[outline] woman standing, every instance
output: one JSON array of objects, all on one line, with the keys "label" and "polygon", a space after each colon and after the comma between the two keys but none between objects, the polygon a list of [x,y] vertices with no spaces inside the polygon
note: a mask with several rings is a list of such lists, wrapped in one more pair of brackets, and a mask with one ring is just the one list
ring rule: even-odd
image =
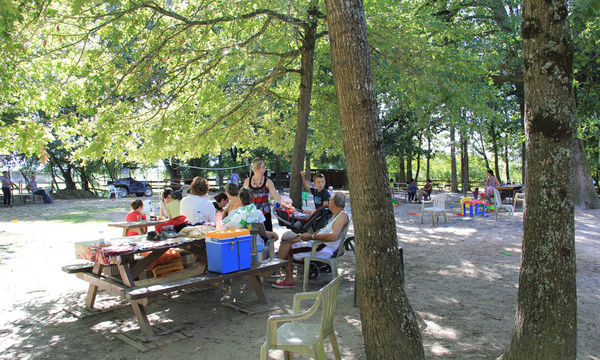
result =
[{"label": "woman standing", "polygon": [[269,194],[276,202],[281,202],[281,198],[272,181],[265,176],[265,162],[261,159],[257,158],[252,161],[252,169],[253,173],[250,178],[245,179],[243,186],[245,187],[249,187],[252,194],[252,201],[258,210],[262,211],[266,220],[264,223],[266,231],[272,231],[273,229],[271,218],[271,210],[269,202]]}]

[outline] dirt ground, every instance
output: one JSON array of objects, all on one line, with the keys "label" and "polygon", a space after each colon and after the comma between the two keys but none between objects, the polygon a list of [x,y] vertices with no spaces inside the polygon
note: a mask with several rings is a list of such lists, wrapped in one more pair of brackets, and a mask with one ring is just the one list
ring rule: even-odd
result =
[{"label": "dirt ground", "polygon": [[[264,312],[248,315],[221,305],[222,289],[215,289],[186,293],[170,298],[162,298],[148,306],[151,323],[183,324],[192,337],[143,353],[116,338],[115,334],[137,328],[132,310],[117,298],[101,293],[96,304],[109,310],[79,320],[65,310],[84,304],[87,283],[61,271],[61,266],[76,263],[73,242],[97,239],[99,231],[104,231],[108,238],[120,236],[120,229],[107,227],[107,222],[124,220],[130,200],[77,200],[58,200],[52,205],[32,204],[0,210],[0,272],[3,291],[0,300],[0,359],[199,359],[256,359],[265,338],[266,320],[269,314],[290,312],[294,293],[302,290],[300,279],[295,290],[274,289],[266,282],[265,290],[271,301]],[[466,218],[455,215],[459,196],[450,195],[454,205],[446,224],[419,223],[419,217],[408,213],[422,211],[419,204],[405,204],[395,207],[399,243],[404,249],[406,288],[412,306],[420,317],[426,357],[430,359],[492,359],[502,354],[508,347],[514,326],[523,224],[520,208],[511,222],[505,213],[496,223],[492,217]],[[600,359],[600,210],[576,212],[577,283],[578,287],[578,359]],[[348,252],[341,258],[340,271],[344,278],[340,287],[335,323],[343,359],[365,359],[359,310],[353,306],[354,254]],[[243,280],[233,283],[233,297],[254,299],[251,288]],[[332,278],[325,275],[310,283],[310,289],[315,289]],[[272,351],[271,358],[283,358],[282,352]],[[286,230],[275,225],[278,234]]]}]

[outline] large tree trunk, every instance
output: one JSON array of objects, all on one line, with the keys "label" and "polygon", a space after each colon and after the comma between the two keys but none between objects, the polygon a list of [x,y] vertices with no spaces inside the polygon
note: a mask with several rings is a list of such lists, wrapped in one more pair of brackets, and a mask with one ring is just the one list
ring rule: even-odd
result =
[{"label": "large tree trunk", "polygon": [[405,165],[405,157],[403,156],[401,156],[399,160],[400,179],[399,180],[400,183],[405,184],[407,180]]},{"label": "large tree trunk", "polygon": [[[524,93],[524,85],[521,83],[516,83],[515,85],[518,101],[519,99],[519,106],[521,127],[524,131],[525,127],[525,116]],[[526,142],[522,142],[521,147],[521,175],[522,175],[521,179],[523,184],[525,183],[526,173]]]},{"label": "large tree trunk", "polygon": [[453,125],[450,130],[451,162],[451,191],[458,194],[458,183],[457,175],[456,152],[456,144],[455,135],[456,131]]},{"label": "large tree trunk", "polygon": [[427,146],[426,165],[426,179],[429,179],[430,177],[430,169],[431,149],[431,137],[429,134],[427,137]]},{"label": "large tree trunk", "polygon": [[462,130],[460,134],[461,154],[461,186],[462,192],[466,194],[470,189],[469,181],[468,156],[468,138],[466,135],[465,130]]},{"label": "large tree trunk", "polygon": [[493,133],[493,142],[492,140],[493,145],[494,165],[494,171],[495,175],[498,179],[500,181],[499,159],[498,142],[498,138],[494,128]]},{"label": "large tree trunk", "polygon": [[371,72],[364,10],[361,1],[326,0],[333,75],[339,110],[344,148],[348,169],[349,186],[351,195],[356,244],[357,286],[366,356],[370,359],[424,359],[424,352],[416,318],[403,289],[400,257],[397,250],[398,244],[390,192],[388,190],[388,175],[382,136],[377,115],[377,106]]},{"label": "large tree trunk", "polygon": [[518,303],[515,324],[516,328],[508,351],[503,359],[575,359],[577,352],[577,321],[576,268],[574,226],[572,142],[574,124],[572,82],[573,51],[567,19],[568,13],[567,0],[524,0],[522,33],[524,45],[527,160],[526,185],[527,206],[524,217],[524,233],[518,295]]},{"label": "large tree trunk", "polygon": [[596,209],[600,207],[600,200],[593,185],[591,171],[587,162],[583,145],[581,141],[575,137],[572,138],[571,150],[574,167],[574,207],[581,209]]},{"label": "large tree trunk", "polygon": [[419,150],[416,155],[417,155],[416,171],[415,175],[415,179],[418,185],[418,180],[420,173],[421,150],[422,142],[422,137],[420,134],[418,137],[418,148]]},{"label": "large tree trunk", "polygon": [[504,158],[506,167],[505,171],[506,177],[506,181],[508,182],[510,178],[509,158],[508,153],[508,145],[506,141],[504,144]]},{"label": "large tree trunk", "polygon": [[[310,7],[308,11],[308,22],[301,50],[301,73],[300,92],[298,104],[298,114],[295,132],[296,132],[293,156],[292,157],[292,170],[290,176],[290,196],[295,207],[302,208],[302,181],[299,174],[303,167],[306,150],[307,133],[308,123],[311,106],[311,96],[314,67],[314,51],[316,40],[316,32],[318,20],[314,15],[314,8]],[[317,6],[312,1],[310,6]]]},{"label": "large tree trunk", "polygon": [[480,153],[483,158],[485,163],[486,169],[490,169],[489,161],[487,156],[484,141],[483,136],[481,133],[479,139],[480,140],[481,150],[482,151],[476,150]]},{"label": "large tree trunk", "polygon": [[407,151],[406,164],[406,174],[407,180],[413,179],[412,162],[413,153],[411,151]]}]

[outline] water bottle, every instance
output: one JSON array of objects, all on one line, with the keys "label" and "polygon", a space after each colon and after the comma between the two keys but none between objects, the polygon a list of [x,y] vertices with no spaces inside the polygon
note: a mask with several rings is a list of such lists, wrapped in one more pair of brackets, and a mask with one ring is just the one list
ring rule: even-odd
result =
[{"label": "water bottle", "polygon": [[216,214],[216,230],[223,230],[223,220],[222,222],[223,215],[221,211],[217,211]]},{"label": "water bottle", "polygon": [[203,216],[200,210],[197,210],[196,215],[195,223],[199,223],[203,222]]},{"label": "water bottle", "polygon": [[98,245],[99,247],[103,247],[107,244],[105,242],[104,231],[99,231]]}]

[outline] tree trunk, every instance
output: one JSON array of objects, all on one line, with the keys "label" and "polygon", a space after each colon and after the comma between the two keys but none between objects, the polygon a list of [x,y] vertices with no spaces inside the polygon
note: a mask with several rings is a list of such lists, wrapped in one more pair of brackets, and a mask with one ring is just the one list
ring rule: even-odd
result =
[{"label": "tree trunk", "polygon": [[455,193],[458,193],[457,166],[456,161],[456,146],[455,133],[456,131],[454,126],[451,126],[450,132],[451,162],[451,191]]},{"label": "tree trunk", "polygon": [[526,119],[527,162],[526,183],[527,206],[524,216],[524,230],[515,331],[508,351],[503,359],[576,359],[577,349],[577,312],[575,240],[574,231],[573,180],[572,142],[574,133],[572,78],[573,51],[567,18],[569,12],[566,0],[525,0],[523,8],[523,23]]},{"label": "tree trunk", "polygon": [[495,132],[495,130],[493,130],[493,139],[492,143],[493,145],[494,165],[494,173],[498,180],[500,181],[499,161],[498,144],[498,138]]},{"label": "tree trunk", "polygon": [[463,129],[460,134],[461,152],[461,188],[463,193],[466,194],[470,189],[469,181],[468,158],[468,142],[467,137]]},{"label": "tree trunk", "polygon": [[593,185],[591,171],[588,162],[587,163],[583,145],[581,141],[575,137],[573,137],[571,147],[574,171],[574,206],[579,209],[596,209],[600,207],[600,200]]},{"label": "tree trunk", "polygon": [[[525,127],[525,115],[524,92],[523,83],[517,83],[515,84],[517,96],[519,100],[519,104],[521,127],[524,131]],[[526,142],[522,142],[521,147],[521,163],[522,183],[525,184],[526,172]]]},{"label": "tree trunk", "polygon": [[223,189],[223,170],[222,170],[224,162],[223,161],[223,151],[220,151],[219,155],[218,156],[218,168],[219,166],[218,174],[217,187],[221,192]]},{"label": "tree trunk", "polygon": [[413,179],[412,163],[412,159],[413,155],[411,151],[407,151],[406,164],[406,174],[407,180]]},{"label": "tree trunk", "polygon": [[400,179],[399,180],[400,183],[405,184],[407,180],[405,165],[405,160],[404,156],[401,156],[399,160]]},{"label": "tree trunk", "polygon": [[416,167],[415,180],[418,185],[418,180],[420,172],[420,171],[421,151],[420,151],[422,144],[422,137],[420,134],[418,137],[418,147],[419,151],[416,154],[416,161],[417,159]]},{"label": "tree trunk", "polygon": [[315,1],[312,0],[308,12],[308,25],[306,28],[301,51],[301,73],[300,92],[298,104],[298,114],[295,132],[296,132],[293,156],[292,157],[292,168],[290,176],[290,196],[293,202],[293,207],[302,208],[302,182],[299,173],[302,169],[306,151],[307,132],[309,116],[311,108],[311,96],[314,67],[314,50],[316,42],[316,32],[318,23],[318,19],[310,14],[314,14]]},{"label": "tree trunk", "polygon": [[508,146],[507,142],[505,142],[504,147],[504,156],[506,168],[506,181],[508,182],[510,178],[509,160],[508,151]]},{"label": "tree trunk", "polygon": [[388,175],[382,136],[377,114],[377,106],[371,72],[364,9],[361,1],[326,0],[327,17],[329,29],[332,69],[340,117],[344,148],[348,169],[349,188],[352,195],[352,205],[356,244],[356,278],[366,356],[370,359],[424,359],[424,353],[416,316],[409,303],[403,287],[394,216],[388,184]]},{"label": "tree trunk", "polygon": [[427,139],[427,145],[426,164],[426,179],[430,179],[430,169],[431,149],[431,136],[428,136]]},{"label": "tree trunk", "polygon": [[[172,179],[181,179],[181,169],[178,165],[174,165],[166,159],[162,161],[167,171],[169,174],[169,178]],[[181,186],[180,180],[171,180],[170,185],[173,189],[178,190]]]},{"label": "tree trunk", "polygon": [[483,158],[485,163],[486,169],[490,169],[489,161],[486,153],[485,146],[483,138],[483,135],[480,134],[480,139],[481,149],[480,154],[481,154]]}]

